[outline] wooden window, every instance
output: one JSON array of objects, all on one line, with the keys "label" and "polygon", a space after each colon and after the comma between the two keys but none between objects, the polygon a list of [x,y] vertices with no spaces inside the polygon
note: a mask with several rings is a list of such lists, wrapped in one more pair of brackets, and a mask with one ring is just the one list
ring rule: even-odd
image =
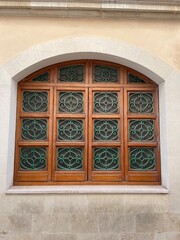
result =
[{"label": "wooden window", "polygon": [[131,69],[114,63],[92,60],[82,60],[57,64],[38,71],[23,79],[18,85],[18,95],[15,164],[14,185],[41,185],[70,184],[143,184],[161,184],[160,170],[159,127],[158,102],[158,85],[145,76]]}]

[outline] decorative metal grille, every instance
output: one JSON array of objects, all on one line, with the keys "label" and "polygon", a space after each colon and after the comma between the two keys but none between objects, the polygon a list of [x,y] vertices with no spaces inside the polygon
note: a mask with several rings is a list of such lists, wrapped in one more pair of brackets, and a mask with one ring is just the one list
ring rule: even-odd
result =
[{"label": "decorative metal grille", "polygon": [[129,93],[129,111],[133,113],[152,113],[154,110],[154,101],[153,94],[151,93],[147,93],[136,92],[132,93]]},{"label": "decorative metal grille", "polygon": [[114,170],[118,170],[119,168],[119,156],[120,156],[118,148],[109,148],[106,147],[102,148],[94,148],[94,169],[97,170],[107,171]]},{"label": "decorative metal grille", "polygon": [[32,79],[33,82],[48,82],[49,80],[49,73],[47,72],[45,73],[44,73]]},{"label": "decorative metal grille", "polygon": [[84,80],[84,65],[74,65],[76,66],[71,66],[60,68],[59,73],[59,81],[66,82],[83,82]]},{"label": "decorative metal grille", "polygon": [[24,119],[22,122],[22,139],[25,140],[43,140],[47,139],[47,120],[45,119]]},{"label": "decorative metal grille", "polygon": [[101,120],[95,120],[94,123],[94,139],[96,140],[109,141],[118,140],[118,120],[109,120],[103,119]]},{"label": "decorative metal grille", "polygon": [[99,65],[95,65],[94,68],[94,81],[97,82],[118,82],[119,74],[119,72],[117,68],[106,66]]},{"label": "decorative metal grille", "polygon": [[67,91],[69,92],[60,92],[59,95],[59,110],[60,112],[77,113],[82,113],[83,111],[83,93],[81,92],[71,92]]},{"label": "decorative metal grille", "polygon": [[129,123],[129,130],[130,140],[135,141],[153,141],[155,139],[154,126],[154,121],[152,120],[147,120],[140,119],[136,120],[130,120]]},{"label": "decorative metal grille", "polygon": [[139,147],[135,148],[130,148],[130,170],[137,170],[137,171],[141,170],[145,171],[146,170],[154,170],[156,165],[155,158],[155,150],[154,148],[150,148]]},{"label": "decorative metal grille", "polygon": [[23,147],[22,149],[21,147],[20,162],[20,169],[23,170],[32,171],[45,170],[46,168],[47,162],[46,157],[47,159],[47,155],[46,148],[34,147]]},{"label": "decorative metal grille", "polygon": [[69,141],[76,140],[82,140],[83,138],[83,121],[81,120],[69,119],[71,120],[59,120],[58,123],[58,136],[59,140]]},{"label": "decorative metal grille", "polygon": [[128,83],[136,83],[147,84],[145,83],[147,82],[142,79],[134,75],[129,73],[128,76]]},{"label": "decorative metal grille", "polygon": [[24,91],[23,94],[23,111],[28,112],[47,112],[48,108],[48,94],[47,92],[33,91]]},{"label": "decorative metal grille", "polygon": [[71,148],[58,148],[57,153],[57,169],[60,170],[71,170],[69,171],[77,170],[81,170],[83,165],[83,148],[75,148],[69,147]]},{"label": "decorative metal grille", "polygon": [[94,112],[99,113],[118,113],[119,109],[118,98],[118,94],[113,92],[98,92],[94,94]]}]

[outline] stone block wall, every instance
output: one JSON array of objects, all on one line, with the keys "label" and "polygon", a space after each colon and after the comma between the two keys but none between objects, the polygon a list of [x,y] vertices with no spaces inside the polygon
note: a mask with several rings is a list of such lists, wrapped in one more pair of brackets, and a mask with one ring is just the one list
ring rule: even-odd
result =
[{"label": "stone block wall", "polygon": [[165,240],[180,240],[180,213],[171,211],[168,202],[168,195],[153,195],[111,194],[96,194],[98,195],[90,194],[67,194],[65,195],[36,195],[0,196],[0,239],[15,240],[35,239],[60,240],[88,240],[92,239],[99,240],[107,240],[111,239],[116,240]]}]

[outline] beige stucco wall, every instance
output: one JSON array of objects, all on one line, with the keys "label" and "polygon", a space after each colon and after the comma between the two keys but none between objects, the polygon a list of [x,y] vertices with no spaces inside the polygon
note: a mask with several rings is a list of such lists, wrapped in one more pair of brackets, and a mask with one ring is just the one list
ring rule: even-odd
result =
[{"label": "beige stucco wall", "polygon": [[[180,21],[152,20],[95,19],[61,18],[0,17],[0,65],[0,102],[1,110],[0,123],[1,127],[0,166],[0,239],[13,240],[50,239],[71,240],[87,240],[91,239],[104,240],[108,239],[117,240],[180,240],[180,176],[179,172],[180,166],[180,151],[178,139],[180,132],[179,122],[180,116],[180,73]],[[46,53],[42,54],[41,46],[52,40],[60,40],[64,38],[68,41],[64,45],[72,54],[75,48],[71,44],[75,38],[77,47],[93,51],[93,46],[100,38],[100,51],[105,51],[103,45],[106,40],[110,43],[109,47],[116,56],[116,47],[118,56],[123,55],[123,46],[131,46],[132,50],[132,59],[137,59],[143,72],[154,69],[156,75],[161,74],[161,89],[165,96],[161,102],[161,113],[166,117],[166,121],[162,121],[161,129],[166,128],[166,136],[161,141],[167,143],[167,167],[162,171],[167,172],[166,176],[169,190],[169,194],[127,194],[123,193],[113,194],[54,194],[6,195],[7,180],[11,170],[13,156],[7,152],[14,139],[13,125],[10,120],[15,118],[14,108],[10,109],[12,96],[11,90],[15,81],[11,82],[7,79],[13,78],[13,71],[17,73],[22,70],[20,65],[24,66],[31,59],[26,59],[29,51],[29,58],[36,60],[49,54],[55,49],[56,43],[47,45],[47,49],[43,48]],[[85,46],[78,46],[78,39],[82,38],[86,39],[93,37],[97,40],[86,42]],[[154,66],[149,54],[154,56],[154,60],[159,59],[160,63]],[[32,66],[27,72],[34,71]],[[58,55],[61,52],[57,49]]]}]

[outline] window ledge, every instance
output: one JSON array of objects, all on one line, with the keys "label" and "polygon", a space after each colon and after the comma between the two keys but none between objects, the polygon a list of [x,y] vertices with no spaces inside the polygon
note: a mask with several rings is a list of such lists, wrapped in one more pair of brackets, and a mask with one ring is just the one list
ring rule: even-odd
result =
[{"label": "window ledge", "polygon": [[64,194],[79,193],[83,194],[84,193],[94,194],[95,193],[112,193],[117,194],[115,193],[120,193],[137,194],[135,193],[142,194],[166,194],[168,193],[168,189],[162,186],[14,186],[6,190],[6,194]]}]

